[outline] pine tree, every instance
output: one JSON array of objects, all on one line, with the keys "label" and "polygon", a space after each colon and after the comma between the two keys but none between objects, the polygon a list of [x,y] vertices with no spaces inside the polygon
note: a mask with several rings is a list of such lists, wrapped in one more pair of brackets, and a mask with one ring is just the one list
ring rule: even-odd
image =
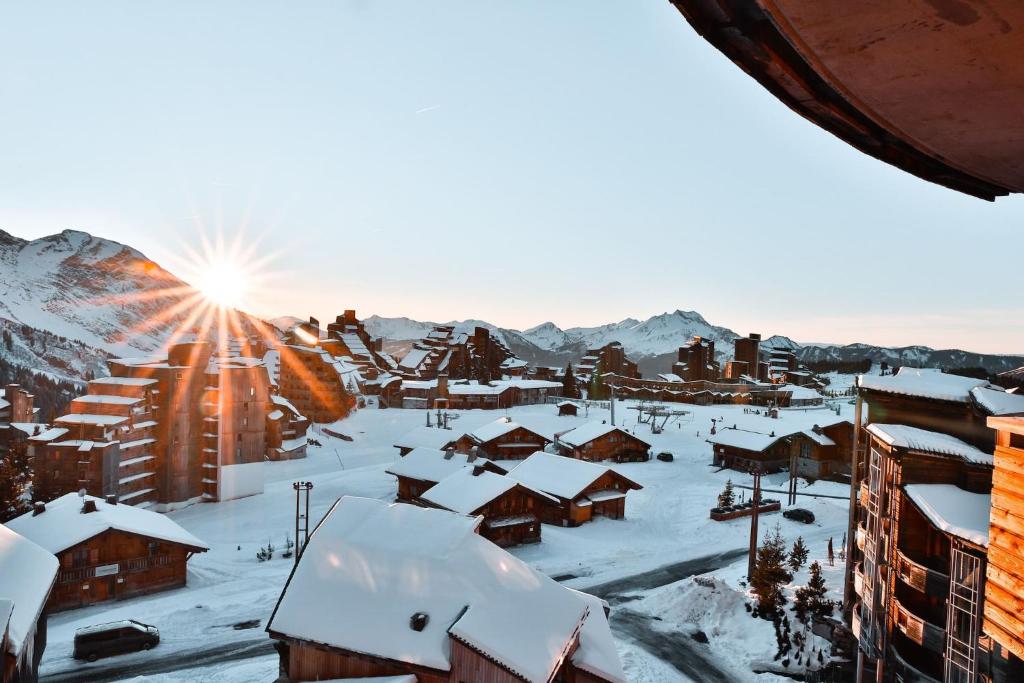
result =
[{"label": "pine tree", "polygon": [[808,618],[823,618],[832,614],[833,608],[832,602],[827,599],[827,591],[825,581],[821,573],[821,568],[819,562],[815,562],[810,565],[810,575],[807,585],[797,590],[794,604],[794,608],[801,621],[806,623]]},{"label": "pine tree", "polygon": [[28,510],[29,506],[27,491],[31,481],[31,472],[26,444],[19,442],[10,443],[7,453],[0,453],[0,523],[6,522],[22,514]]},{"label": "pine tree", "polygon": [[565,375],[563,379],[563,385],[562,392],[564,397],[571,398],[579,398],[579,389],[571,363],[567,363],[565,370]]},{"label": "pine tree", "polygon": [[718,507],[725,508],[733,505],[735,501],[735,496],[731,479],[726,482],[725,487],[718,497]]},{"label": "pine tree", "polygon": [[772,618],[786,601],[781,587],[792,579],[785,566],[786,556],[785,540],[781,537],[781,527],[777,524],[765,538],[758,550],[753,575],[750,579],[750,585],[757,599],[759,614],[764,618]]},{"label": "pine tree", "polygon": [[794,573],[799,570],[807,560],[809,552],[803,540],[801,535],[794,543],[788,558],[788,564]]}]

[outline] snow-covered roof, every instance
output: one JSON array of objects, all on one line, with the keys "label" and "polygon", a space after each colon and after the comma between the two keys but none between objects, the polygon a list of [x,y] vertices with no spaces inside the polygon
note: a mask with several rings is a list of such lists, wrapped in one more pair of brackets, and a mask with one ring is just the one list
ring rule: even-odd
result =
[{"label": "snow-covered roof", "polygon": [[903,487],[907,495],[935,527],[945,532],[984,547],[988,547],[991,504],[991,494],[971,493],[951,484],[908,484]]},{"label": "snow-covered roof", "polygon": [[[618,427],[607,423],[590,422],[568,431],[559,436],[559,441],[570,446],[581,446],[614,431],[620,432],[624,434],[629,434]],[[648,445],[642,438],[630,435]]]},{"label": "snow-covered roof", "polygon": [[938,369],[901,367],[895,375],[860,375],[857,379],[858,386],[865,389],[888,393],[964,403],[971,401],[971,390],[977,387],[988,386],[988,381],[944,373]]},{"label": "snow-covered roof", "polygon": [[422,447],[441,450],[458,439],[458,434],[450,430],[428,427],[418,427],[406,433],[395,442],[395,447],[412,449]]},{"label": "snow-covered roof", "polygon": [[762,452],[770,447],[778,441],[788,435],[768,435],[761,433],[739,429],[726,428],[720,430],[714,435],[708,436],[707,441],[711,443],[754,452]]},{"label": "snow-covered roof", "polygon": [[63,427],[51,427],[47,428],[46,425],[40,425],[42,431],[35,435],[29,437],[29,441],[51,441],[68,433],[70,430]]},{"label": "snow-covered roof", "polygon": [[[477,429],[470,433],[470,436],[482,443],[486,443],[520,428],[528,429],[506,417],[502,417]],[[547,440],[543,438],[538,435],[538,439]]]},{"label": "snow-covered roof", "polygon": [[[519,485],[519,481],[508,476],[486,471],[476,471],[472,468],[461,468],[442,480],[420,495],[421,499],[434,505],[464,514],[473,514],[482,507]],[[552,502],[558,501],[539,491],[533,491],[540,496]]]},{"label": "snow-covered roof", "polygon": [[661,380],[674,383],[683,383],[685,380],[677,374],[673,373],[659,373],[658,376]]},{"label": "snow-covered roof", "polygon": [[[576,498],[583,491],[611,469],[598,464],[544,452],[538,450],[511,471],[508,476],[531,488],[569,500]],[[638,484],[634,484],[635,488],[642,488]]]},{"label": "snow-covered roof", "polygon": [[75,403],[96,404],[119,405],[134,405],[141,402],[142,398],[113,395],[97,394],[87,394],[71,399]]},{"label": "snow-covered roof", "polygon": [[578,409],[579,405],[572,401],[567,400],[559,402],[556,406],[560,408],[563,407],[572,407]]},{"label": "snow-covered roof", "polygon": [[164,541],[205,550],[209,547],[165,515],[125,504],[110,505],[102,499],[90,496],[84,498],[95,502],[97,511],[85,514],[81,513],[83,499],[76,493],[68,493],[46,504],[46,511],[37,515],[29,512],[7,523],[9,527],[52,553],[56,554],[110,529],[142,535]]},{"label": "snow-covered roof", "polygon": [[815,431],[811,429],[801,431],[802,435],[803,434],[820,445],[825,446],[832,446],[837,445],[835,441],[826,435]]},{"label": "snow-covered roof", "polygon": [[102,377],[91,380],[90,384],[130,386],[150,386],[158,383],[158,379],[135,377]]},{"label": "snow-covered roof", "polygon": [[590,594],[578,591],[573,591],[589,605],[589,612],[581,630],[579,647],[571,658],[576,668],[586,671],[612,683],[626,683],[627,680],[620,660],[617,654],[616,646],[605,611],[608,604],[603,600]]},{"label": "snow-covered roof", "polygon": [[296,415],[301,416],[299,411],[289,400],[282,396],[275,394],[271,394],[271,401],[276,405],[281,406],[286,408]]},{"label": "snow-covered roof", "polygon": [[823,396],[816,390],[810,387],[788,384],[778,387],[779,391],[791,392],[791,400],[810,400],[823,399]]},{"label": "snow-covered roof", "polygon": [[73,413],[56,418],[54,422],[65,424],[111,426],[120,424],[125,422],[129,419],[123,416],[90,414],[77,414]]},{"label": "snow-covered roof", "polygon": [[971,395],[979,406],[980,406],[988,413],[995,416],[1000,416],[1024,414],[1024,396],[1016,393],[1009,393],[1001,389],[985,387],[976,387],[971,390]]},{"label": "snow-covered roof", "polygon": [[[440,510],[354,497],[342,497],[317,527],[288,582],[268,626],[269,631],[338,648],[445,671],[451,668],[449,635],[464,642],[531,683],[547,683],[588,611],[587,601],[474,532],[480,520]],[[412,630],[409,619],[418,612],[428,616],[422,631]],[[358,619],[339,619],[339,613],[360,615]]]},{"label": "snow-covered roof", "polygon": [[52,553],[16,532],[8,522],[7,526],[0,525],[0,598],[13,601],[13,609],[10,614],[8,652],[15,657],[19,656],[25,640],[32,632],[47,600],[59,567],[58,561]]},{"label": "snow-covered roof", "polygon": [[867,431],[890,446],[958,457],[971,462],[985,464],[993,464],[993,455],[985,452],[951,435],[922,429],[905,425],[873,423],[867,426]]},{"label": "snow-covered roof", "polygon": [[525,361],[515,357],[510,357],[501,363],[501,367],[508,369],[525,367],[529,364]]},{"label": "snow-covered roof", "polygon": [[423,481],[438,482],[464,468],[489,463],[487,459],[477,458],[470,462],[470,456],[462,453],[448,453],[442,450],[420,447],[414,449],[388,467],[386,472],[392,475],[406,477]]},{"label": "snow-covered roof", "polygon": [[401,359],[400,364],[401,367],[409,369],[417,369],[426,359],[432,352],[432,350],[413,348]]}]

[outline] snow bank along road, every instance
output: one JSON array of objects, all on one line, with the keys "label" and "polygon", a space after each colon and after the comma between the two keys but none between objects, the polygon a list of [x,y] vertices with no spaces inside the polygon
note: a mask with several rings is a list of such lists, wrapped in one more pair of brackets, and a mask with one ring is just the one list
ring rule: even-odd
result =
[{"label": "snow bank along road", "polygon": [[[188,587],[161,594],[56,614],[50,618],[48,645],[40,669],[44,680],[116,680],[120,676],[152,676],[159,671],[216,672],[217,681],[274,680],[276,671],[271,643],[263,629],[293,564],[279,553],[294,525],[294,494],[290,483],[299,479],[312,481],[311,518],[317,521],[340,495],[359,495],[393,501],[397,485],[383,470],[396,459],[395,439],[425,421],[422,411],[366,409],[335,425],[335,429],[352,437],[351,442],[320,435],[321,448],[310,447],[308,459],[265,464],[265,494],[219,504],[200,504],[170,514],[186,529],[208,543],[212,550],[190,560]],[[512,549],[513,553],[548,575],[563,578],[566,585],[603,594],[618,605],[616,611],[632,610],[631,600],[659,587],[673,591],[672,582],[731,563],[742,563],[749,527],[745,519],[719,523],[708,520],[708,512],[727,479],[749,484],[748,475],[710,468],[711,449],[705,440],[713,418],[724,418],[723,424],[767,432],[790,426],[807,428],[832,414],[827,411],[784,411],[780,420],[744,414],[741,406],[686,406],[694,412],[655,436],[620,402],[621,423],[652,443],[654,452],[673,451],[676,461],[622,464],[614,467],[645,487],[628,495],[625,520],[599,520],[574,529],[543,525],[543,543]],[[706,681],[712,667],[703,664],[693,673],[693,660],[675,662],[675,671],[656,660],[673,660],[643,626],[645,616],[614,618],[628,678],[635,683]],[[88,664],[71,659],[74,631],[81,626],[131,617],[160,627],[162,642],[156,650]],[[456,434],[478,428],[505,414],[546,436],[589,421],[585,418],[558,417],[552,405],[518,407],[507,411],[464,411],[454,424]],[[778,521],[790,541],[800,534],[811,543],[842,537],[847,508],[841,499],[801,499],[800,506],[813,510],[818,522],[808,527],[774,515],[762,519],[766,529]],[[270,541],[279,550],[275,559],[258,563],[255,552]],[[839,486],[821,481],[811,488],[816,492],[842,494]],[[260,625],[256,630],[235,630],[232,625],[258,618]],[[784,488],[784,476],[765,478],[765,487]],[[205,680],[209,676],[190,673],[167,680]],[[591,409],[589,420],[608,419],[608,412]],[[230,668],[245,669],[245,678],[231,677]],[[238,665],[216,666],[234,660]]]}]

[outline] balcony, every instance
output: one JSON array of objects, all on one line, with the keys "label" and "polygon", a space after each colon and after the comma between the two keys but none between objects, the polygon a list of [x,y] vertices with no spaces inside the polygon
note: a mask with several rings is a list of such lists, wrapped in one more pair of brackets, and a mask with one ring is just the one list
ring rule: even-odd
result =
[{"label": "balcony", "polygon": [[941,683],[941,682],[916,668],[907,661],[901,657],[895,648],[890,648],[891,667],[894,674],[899,677],[895,680],[900,680],[904,683]]},{"label": "balcony", "polygon": [[897,600],[894,600],[895,614],[895,626],[912,641],[930,652],[941,656],[945,648],[945,629],[922,619],[913,613]]},{"label": "balcony", "polygon": [[856,544],[859,550],[863,552],[867,534],[865,527],[861,524],[858,524],[855,532]]},{"label": "balcony", "polygon": [[859,500],[861,507],[866,509],[868,504],[869,496],[868,490],[868,486],[866,481],[862,481],[860,485]]},{"label": "balcony", "polygon": [[864,598],[864,576],[859,565],[854,570],[854,591],[856,595],[862,599]]},{"label": "balcony", "polygon": [[920,562],[913,560],[902,550],[897,550],[897,556],[895,564],[897,574],[901,581],[921,592],[936,597],[945,597],[949,590],[949,575],[926,566]]}]

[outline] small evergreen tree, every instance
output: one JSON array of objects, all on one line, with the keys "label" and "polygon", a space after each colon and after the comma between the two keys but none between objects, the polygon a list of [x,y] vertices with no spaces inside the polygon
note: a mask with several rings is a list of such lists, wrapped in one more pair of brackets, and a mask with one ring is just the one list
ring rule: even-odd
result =
[{"label": "small evergreen tree", "polygon": [[31,469],[26,444],[19,442],[10,443],[7,453],[0,453],[0,523],[6,522],[26,512],[29,508],[28,489],[31,483]]},{"label": "small evergreen tree", "polygon": [[807,560],[809,552],[803,540],[801,535],[794,543],[788,558],[788,564],[794,573],[799,570]]},{"label": "small evergreen tree", "polygon": [[798,617],[802,622],[806,623],[808,618],[823,618],[832,614],[834,604],[826,598],[827,592],[825,581],[821,573],[821,568],[819,562],[815,562],[810,565],[810,577],[806,586],[799,588],[796,592],[794,607]]},{"label": "small evergreen tree", "polygon": [[568,398],[579,398],[580,394],[579,389],[571,363],[567,363],[562,384],[562,395]]},{"label": "small evergreen tree", "polygon": [[781,587],[792,579],[785,565],[787,555],[784,541],[778,523],[765,538],[758,550],[753,575],[750,579],[750,585],[757,599],[758,611],[762,618],[770,618],[776,615],[786,601]]},{"label": "small evergreen tree", "polygon": [[723,490],[718,497],[718,507],[723,508],[728,507],[733,505],[735,501],[735,496],[731,479],[728,479]]}]

